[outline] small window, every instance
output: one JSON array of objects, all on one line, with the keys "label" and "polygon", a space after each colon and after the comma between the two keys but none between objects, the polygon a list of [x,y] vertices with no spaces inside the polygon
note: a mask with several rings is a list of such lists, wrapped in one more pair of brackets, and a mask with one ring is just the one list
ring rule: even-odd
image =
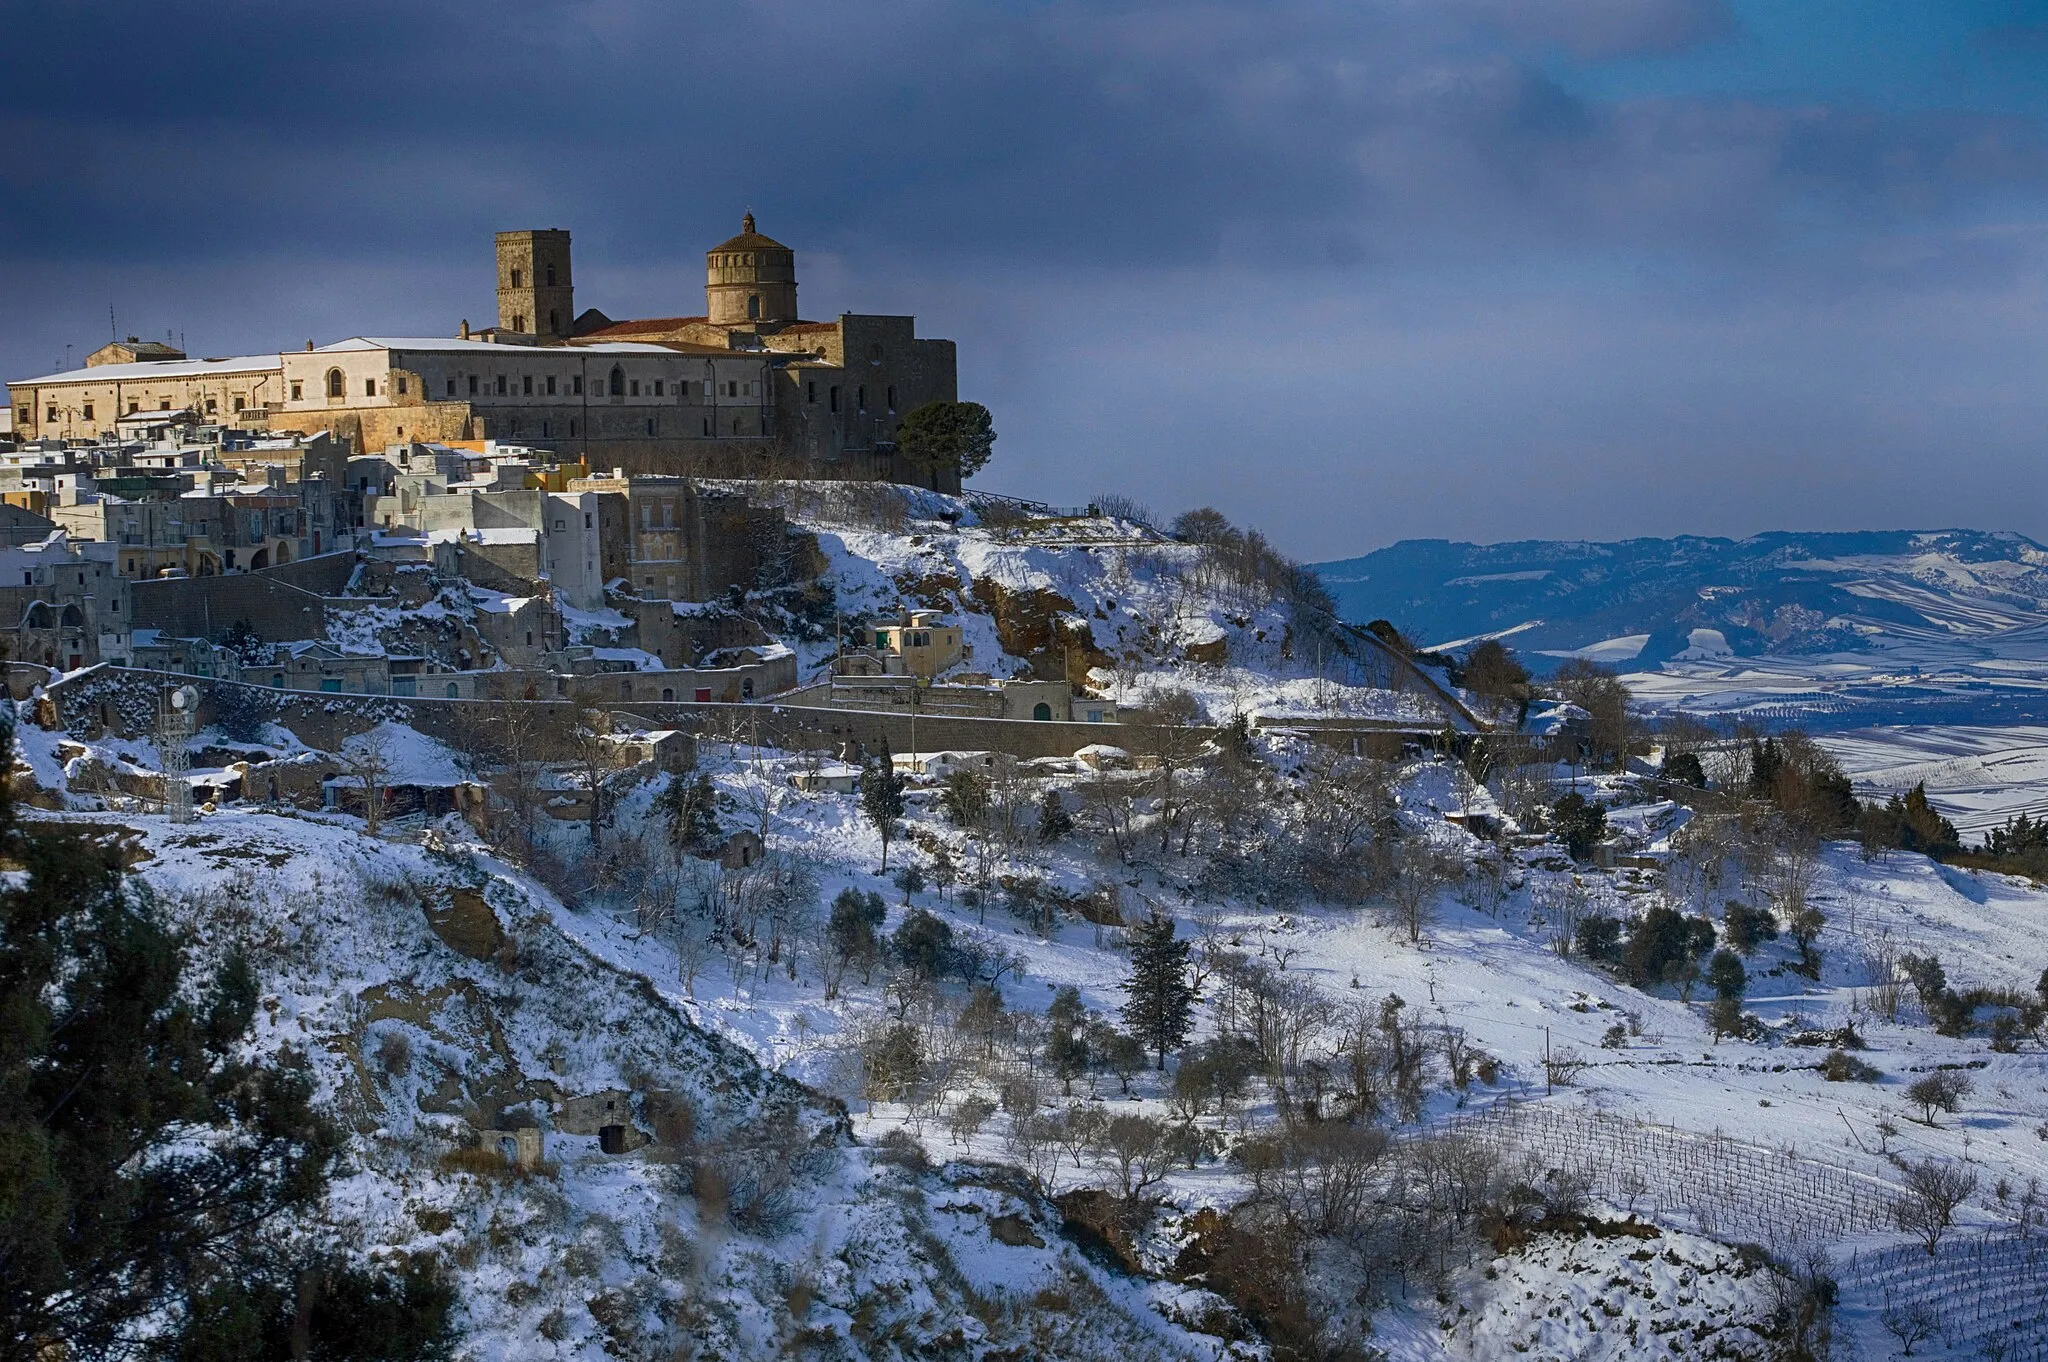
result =
[{"label": "small window", "polygon": [[711,420],[708,416],[702,419],[702,432],[703,436],[708,437],[712,435],[711,426]]},{"label": "small window", "polygon": [[657,379],[653,381],[653,395],[659,397],[664,395],[664,386],[662,380]]},{"label": "small window", "polygon": [[550,310],[548,317],[549,334],[560,334],[559,314],[556,310]]},{"label": "small window", "polygon": [[571,393],[574,395],[581,395],[584,391],[582,375],[578,374],[571,377]]},{"label": "small window", "polygon": [[521,287],[522,283],[522,271],[517,268],[513,268],[510,272],[510,286],[515,289]]},{"label": "small window", "polygon": [[556,382],[556,376],[552,375],[548,375],[545,380],[545,393],[548,395],[555,395],[557,391]]},{"label": "small window", "polygon": [[[236,413],[240,413],[244,411],[246,407],[246,399],[238,397],[233,400],[233,409]],[[90,416],[90,408],[88,408],[87,415]]]},{"label": "small window", "polygon": [[525,375],[522,379],[522,395],[529,396],[533,395],[534,390],[533,379],[531,375]]},{"label": "small window", "polygon": [[57,406],[53,405],[48,405],[46,412],[46,423],[56,423],[59,419],[59,410]]},{"label": "small window", "polygon": [[640,383],[638,379],[630,381],[630,395],[638,397],[640,394]]},{"label": "small window", "polygon": [[645,423],[647,435],[652,436],[656,434],[656,419],[649,417]]},{"label": "small window", "polygon": [[840,389],[838,385],[831,385],[828,395],[829,403],[829,410],[835,414],[840,410]]},{"label": "small window", "polygon": [[368,397],[375,397],[377,394],[377,386],[375,378],[366,378],[364,385],[364,395]]},{"label": "small window", "polygon": [[467,381],[467,389],[469,395],[474,396],[478,394],[479,388],[479,377],[475,375],[469,375]]},{"label": "small window", "polygon": [[291,384],[291,400],[296,401],[303,400],[303,383],[296,381]]},{"label": "small window", "polygon": [[217,400],[213,398],[206,398],[204,404],[206,413],[210,415],[217,413]]},{"label": "small window", "polygon": [[583,517],[585,529],[589,529],[593,527],[593,518],[591,512],[585,512]]},{"label": "small window", "polygon": [[406,378],[400,377],[397,381],[397,393],[400,395],[406,395],[408,391]]},{"label": "small window", "polygon": [[497,395],[506,395],[508,391],[508,382],[506,376],[500,374],[495,377],[495,390]]},{"label": "small window", "polygon": [[[82,405],[82,418],[89,421],[94,419],[95,411],[94,403],[89,402]],[[238,401],[237,410],[241,409]]]},{"label": "small window", "polygon": [[451,398],[455,397],[457,393],[457,380],[453,377],[449,377],[446,381],[446,395]]},{"label": "small window", "polygon": [[170,399],[166,398],[160,400],[159,410],[164,411],[169,411],[171,407]]},{"label": "small window", "polygon": [[857,387],[857,409],[864,414],[867,408],[866,392],[864,384]]},{"label": "small window", "polygon": [[524,333],[526,329],[526,319],[524,314],[515,314],[513,318],[513,323],[512,330],[516,333]]},{"label": "small window", "polygon": [[345,377],[340,369],[336,368],[330,370],[327,376],[327,394],[329,398],[341,398],[345,396]]},{"label": "small window", "polygon": [[758,320],[761,315],[761,303],[758,295],[749,295],[747,313],[749,319]]},{"label": "small window", "polygon": [[31,415],[32,409],[28,407],[21,407],[18,412],[18,419],[21,424],[25,426],[31,423]]},{"label": "small window", "polygon": [[892,413],[896,410],[896,389],[894,385],[889,385],[886,390],[886,405],[888,410]]},{"label": "small window", "polygon": [[729,380],[726,385],[728,397],[734,397],[738,395],[738,385],[736,381]]},{"label": "small window", "polygon": [[806,386],[806,400],[810,403],[815,403],[817,399],[816,394],[816,385],[814,381],[807,381]]},{"label": "small window", "polygon": [[136,400],[131,399],[128,404],[128,414],[133,415],[139,411],[139,404]]}]

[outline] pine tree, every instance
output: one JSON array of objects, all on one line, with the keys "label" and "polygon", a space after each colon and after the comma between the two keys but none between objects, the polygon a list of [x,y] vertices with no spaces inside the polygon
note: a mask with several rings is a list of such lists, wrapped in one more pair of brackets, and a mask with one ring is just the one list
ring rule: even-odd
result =
[{"label": "pine tree", "polygon": [[882,868],[885,872],[888,864],[888,851],[896,821],[902,817],[905,809],[904,792],[907,783],[906,778],[895,771],[891,754],[885,745],[878,757],[871,759],[864,765],[859,783],[859,794],[863,813],[876,828],[883,845]]},{"label": "pine tree", "polygon": [[1066,809],[1062,795],[1057,789],[1047,789],[1041,798],[1037,822],[1037,836],[1040,843],[1049,845],[1065,838],[1073,830],[1073,819]]},{"label": "pine tree", "polygon": [[[261,990],[246,960],[231,955],[210,980],[188,980],[185,952],[144,891],[129,884],[111,854],[77,837],[31,834],[17,825],[0,787],[0,849],[26,873],[0,891],[0,1360],[105,1356],[137,1351],[145,1333],[154,1352],[177,1358],[420,1358],[447,1354],[450,1292],[430,1263],[407,1267],[399,1277],[339,1265],[291,1231],[322,1199],[340,1148],[340,1134],[311,1105],[313,1085],[302,1064],[255,1062],[241,1053]],[[0,758],[11,748],[11,734],[0,730]]]},{"label": "pine tree", "polygon": [[1191,1030],[1196,993],[1188,979],[1189,941],[1176,939],[1173,919],[1155,913],[1134,930],[1131,942],[1132,972],[1125,985],[1127,1000],[1121,1013],[1127,1026],[1157,1053],[1157,1068],[1163,1072],[1167,1053],[1182,1046]]}]

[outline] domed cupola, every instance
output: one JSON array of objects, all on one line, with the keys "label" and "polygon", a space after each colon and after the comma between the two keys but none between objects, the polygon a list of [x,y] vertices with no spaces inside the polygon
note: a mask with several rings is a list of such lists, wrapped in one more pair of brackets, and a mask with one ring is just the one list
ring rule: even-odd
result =
[{"label": "domed cupola", "polygon": [[772,327],[798,320],[794,250],[758,232],[752,213],[744,215],[741,233],[707,251],[707,318],[712,324],[734,328]]}]

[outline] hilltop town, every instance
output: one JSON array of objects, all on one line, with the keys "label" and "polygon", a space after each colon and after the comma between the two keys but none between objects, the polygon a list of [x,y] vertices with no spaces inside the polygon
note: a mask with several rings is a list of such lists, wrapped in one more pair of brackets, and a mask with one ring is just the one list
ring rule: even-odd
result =
[{"label": "hilltop town", "polygon": [[[224,1297],[284,1339],[341,1326],[318,1303],[346,1299],[421,1356],[524,1357],[1815,1358],[1892,1339],[1922,1355],[2041,1357],[2048,1220],[2041,825],[2011,820],[1968,848],[1926,793],[1856,786],[1821,741],[1646,711],[1590,648],[1525,662],[1488,634],[1430,648],[1210,507],[1164,516],[1120,495],[1055,506],[971,489],[995,439],[989,412],[957,395],[951,342],[917,338],[911,317],[799,318],[793,255],[752,222],[707,254],[706,315],[620,322],[574,304],[566,232],[500,234],[497,324],[443,339],[366,336],[272,356],[196,361],[153,341],[110,343],[79,370],[9,383],[15,438],[0,459],[0,638],[13,702],[20,903],[73,860],[109,868],[97,918],[159,933],[184,991],[244,999],[209,1065],[254,1064],[334,1131],[329,1156],[251,1252],[249,1302],[220,1281],[160,1283],[148,1321],[210,1325]],[[137,1140],[173,1166],[197,1147],[166,1122]],[[60,1307],[32,1304],[38,1347],[74,1327]],[[262,1124],[235,1107],[214,1128],[229,1143]]]}]

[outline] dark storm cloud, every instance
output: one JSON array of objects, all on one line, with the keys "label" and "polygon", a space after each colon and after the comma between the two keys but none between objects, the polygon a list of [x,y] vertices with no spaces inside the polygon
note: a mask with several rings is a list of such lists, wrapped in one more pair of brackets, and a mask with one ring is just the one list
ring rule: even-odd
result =
[{"label": "dark storm cloud", "polygon": [[[966,380],[1007,405],[1004,478],[1065,477],[1077,413],[1124,404],[1115,447],[1086,450],[1086,464],[1170,502],[1229,490],[1198,481],[1238,402],[1205,416],[1200,381],[1155,410],[1106,348],[1098,375],[1062,367],[1063,326],[1141,327],[1161,373],[1209,362],[1199,328],[1220,325],[1243,355],[1312,325],[1325,342],[1372,354],[1417,316],[1451,343],[1401,393],[1409,459],[1479,466],[1530,401],[1579,416],[1593,445],[1632,423],[1599,415],[1605,376],[1582,372],[1553,395],[1491,381],[1486,336],[1454,324],[1524,299],[1532,344],[1580,346],[1554,327],[1591,327],[1602,342],[1697,312],[1726,356],[1641,366],[1611,404],[1694,386],[1740,351],[1794,332],[1827,341],[1831,315],[1863,317],[1841,343],[1853,352],[1891,297],[1958,309],[2026,286],[2039,270],[2048,158],[2035,120],[1968,106],[1886,107],[1792,89],[1768,99],[1634,82],[1625,95],[1600,95],[1584,72],[1742,49],[1741,14],[1714,0],[1381,0],[1377,3],[699,4],[643,2],[299,5],[229,3],[9,5],[3,16],[15,77],[0,89],[0,254],[20,281],[0,349],[13,374],[41,370],[60,346],[104,336],[109,301],[147,325],[193,327],[209,350],[449,322],[489,306],[478,258],[492,228],[557,224],[578,232],[580,302],[688,307],[693,265],[747,205],[805,254],[808,301],[913,309],[962,339]],[[1295,445],[1374,416],[1378,377],[1316,354],[1320,380],[1269,427]],[[1330,479],[1361,489],[1405,486],[1408,473],[1337,448],[1323,460]],[[1686,396],[1688,449],[1750,436],[1699,395]],[[2010,26],[1976,40],[2029,61],[2029,30]],[[1312,513],[1278,510],[1276,530],[1322,540]],[[1367,531],[1413,523],[1427,508],[1411,497]],[[1028,386],[1033,369],[1060,369],[1060,393]],[[1807,388],[1841,391],[1843,372],[1824,371]],[[1114,320],[1084,315],[1113,294]]]}]

